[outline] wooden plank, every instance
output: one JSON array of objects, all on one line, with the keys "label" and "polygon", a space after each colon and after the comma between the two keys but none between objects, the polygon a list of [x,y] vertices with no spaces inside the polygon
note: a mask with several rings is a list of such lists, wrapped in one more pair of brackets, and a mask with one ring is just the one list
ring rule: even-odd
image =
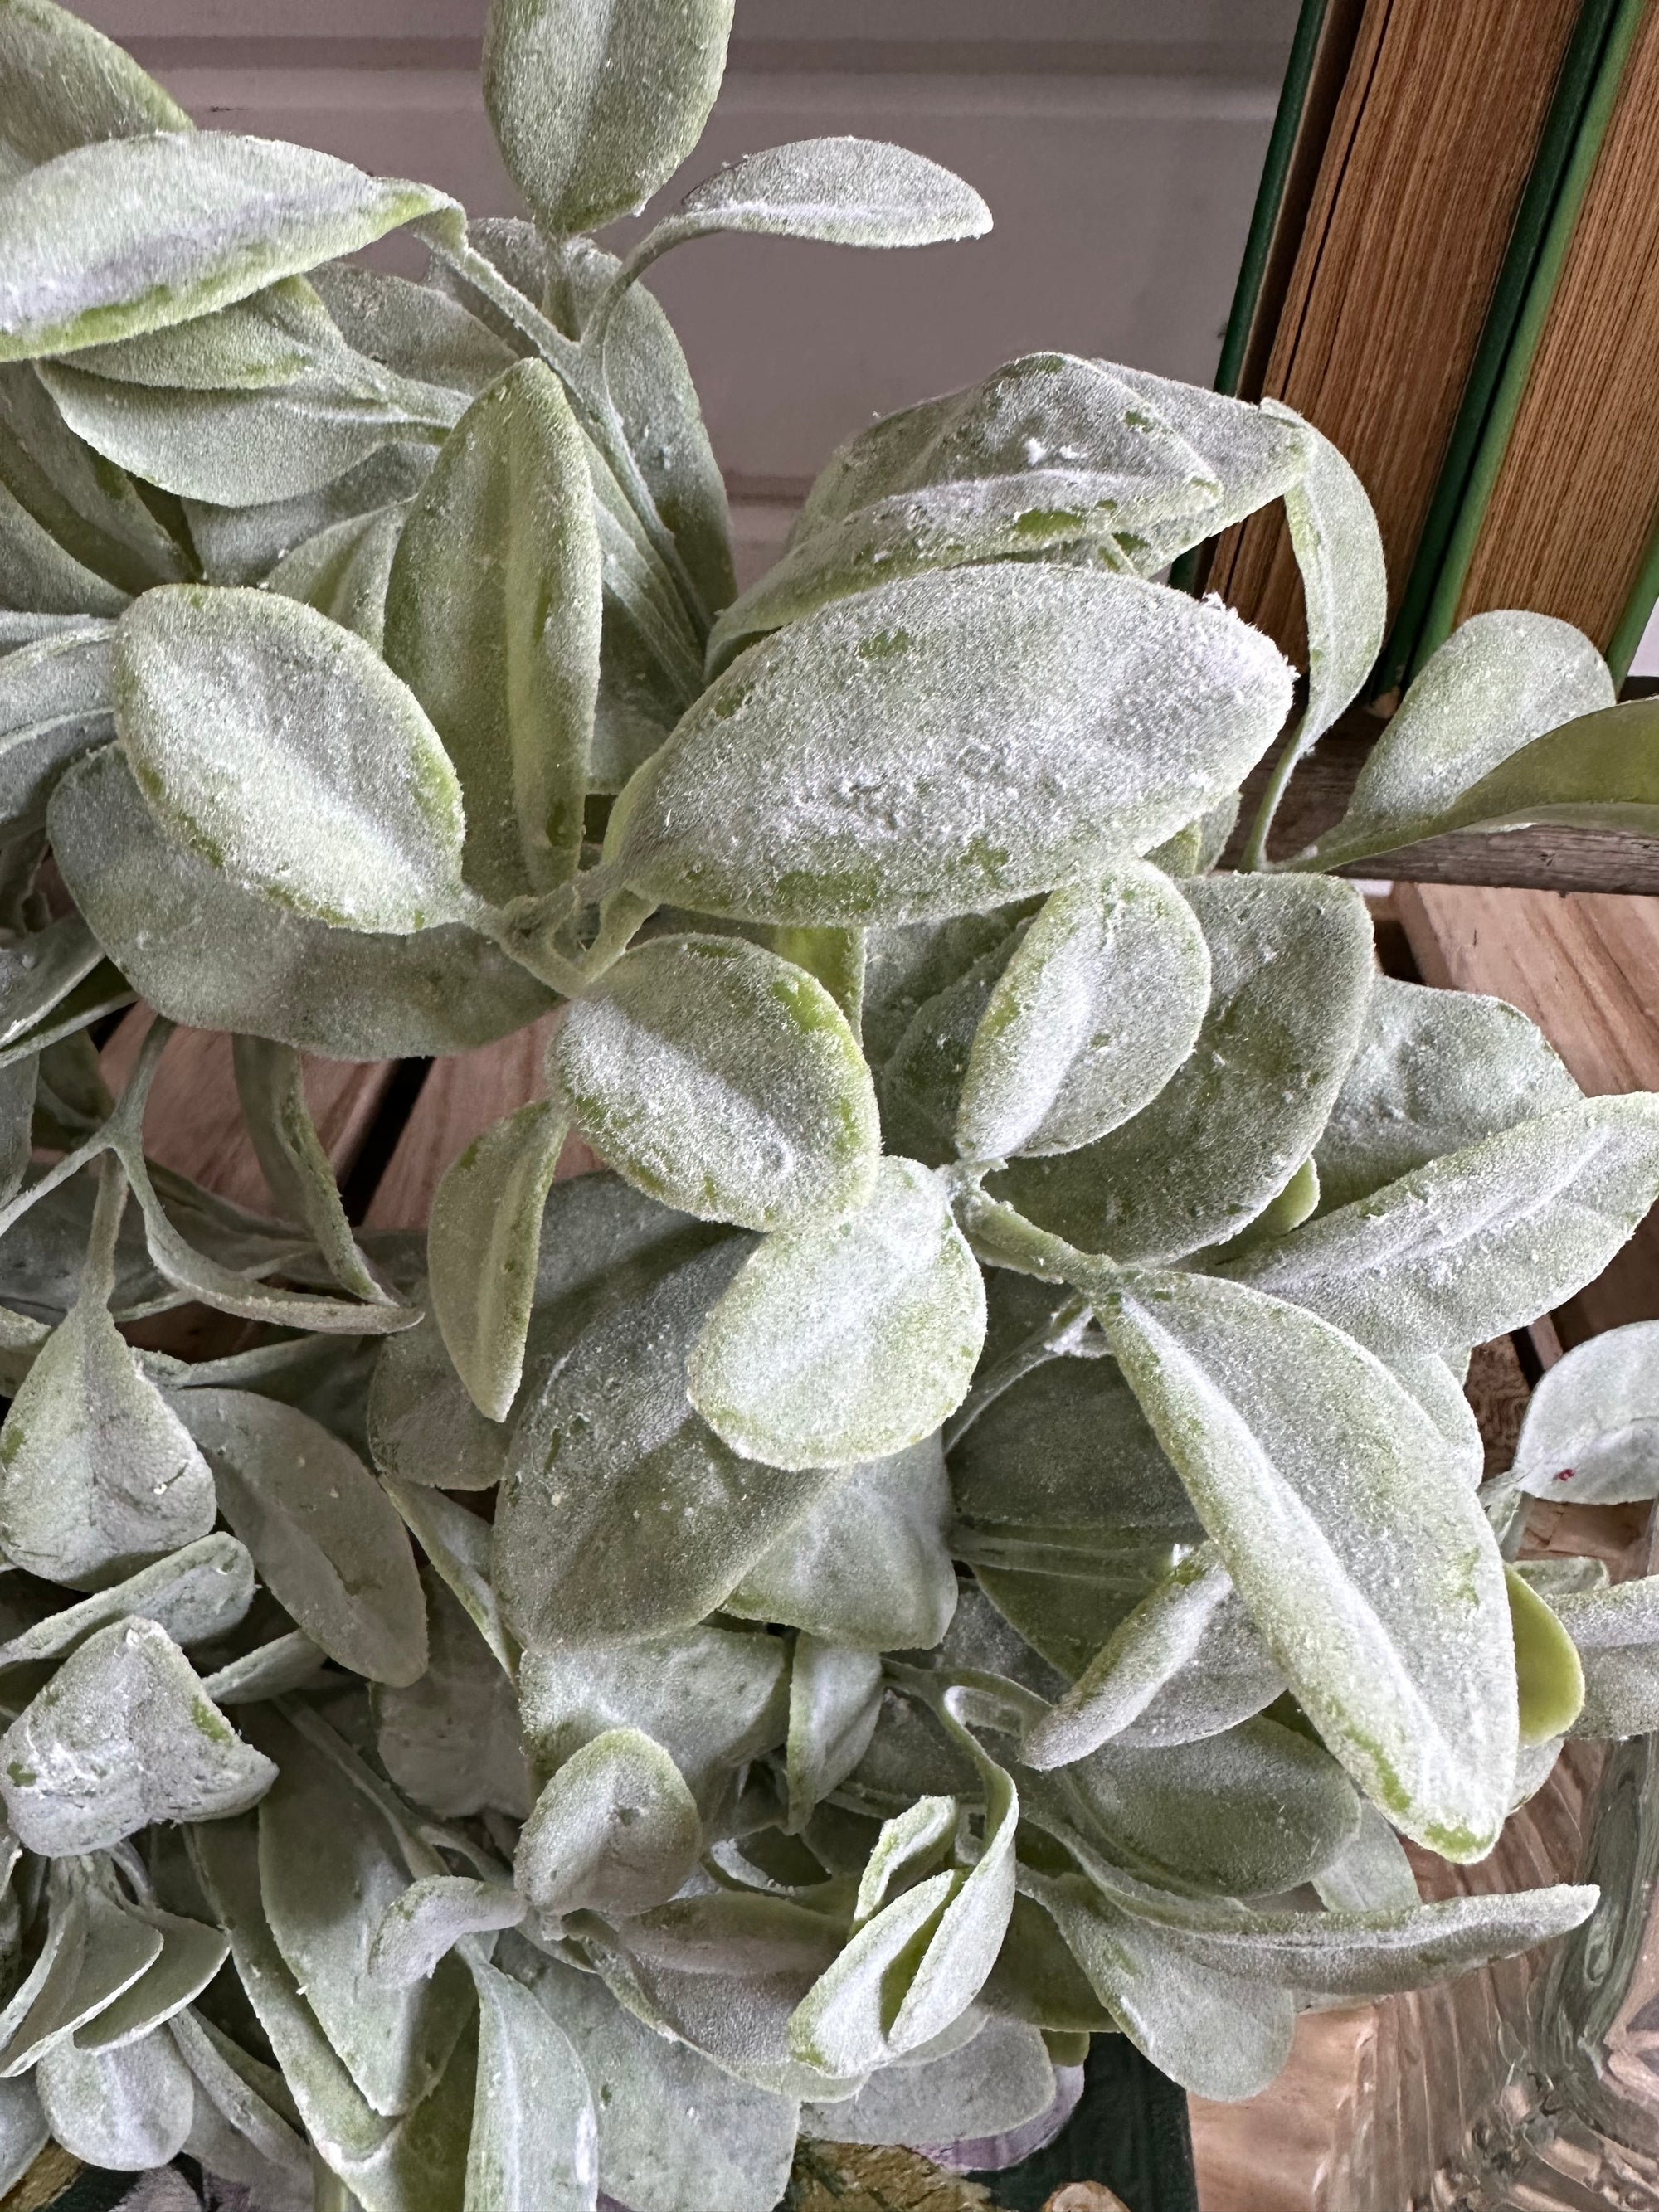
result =
[{"label": "wooden plank", "polygon": [[[1490,994],[1510,1000],[1540,1024],[1581,1086],[1591,1096],[1659,1089],[1659,900],[1644,897],[1402,884],[1395,891],[1396,909],[1425,982]],[[1563,1307],[1554,1319],[1566,1346],[1620,1323],[1659,1316],[1659,1213],[1656,1208],[1600,1279]]]},{"label": "wooden plank", "polygon": [[[433,1190],[445,1170],[470,1142],[492,1123],[532,1098],[546,1096],[542,1060],[558,1016],[556,1010],[524,1030],[472,1053],[434,1061],[367,1212],[364,1226],[372,1229],[418,1227],[425,1223]],[[586,1171],[598,1163],[580,1139],[572,1139],[559,1164],[559,1178]]]},{"label": "wooden plank", "polygon": [[[169,1041],[155,1077],[146,1113],[144,1135],[147,1155],[221,1195],[255,1211],[270,1212],[273,1200],[243,1126],[235,1089],[229,1035],[183,1029]],[[307,1056],[303,1066],[307,1097],[323,1146],[339,1176],[347,1175],[364,1141],[396,1063],[389,1061],[349,1063]],[[100,1060],[106,1081],[118,1093],[129,1075],[154,1017],[150,1008],[133,1008],[105,1047]]]}]

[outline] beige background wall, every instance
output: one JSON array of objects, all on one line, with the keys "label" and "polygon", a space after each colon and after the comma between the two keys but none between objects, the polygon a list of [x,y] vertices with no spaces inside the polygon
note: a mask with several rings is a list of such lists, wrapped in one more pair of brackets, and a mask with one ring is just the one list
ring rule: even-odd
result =
[{"label": "beige background wall", "polygon": [[[779,533],[788,508],[835,444],[879,412],[967,381],[1020,351],[1054,345],[1206,381],[1213,367],[1296,10],[1296,0],[738,0],[732,65],[708,133],[679,189],[737,154],[789,138],[841,131],[903,141],[961,171],[988,197],[998,227],[986,241],[888,256],[744,240],[701,242],[668,258],[652,278],[680,327],[753,551]],[[515,211],[478,103],[475,74],[483,0],[81,0],[93,21],[131,47],[204,125],[295,137],[386,173],[414,173],[453,191],[474,214]]]}]

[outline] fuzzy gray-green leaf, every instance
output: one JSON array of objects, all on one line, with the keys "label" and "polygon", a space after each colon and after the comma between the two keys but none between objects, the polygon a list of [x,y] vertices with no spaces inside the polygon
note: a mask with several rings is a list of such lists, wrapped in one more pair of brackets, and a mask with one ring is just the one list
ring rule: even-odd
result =
[{"label": "fuzzy gray-green leaf", "polygon": [[462,1052],[489,1042],[545,1013],[554,1003],[547,989],[481,936],[459,925],[395,935],[331,927],[234,883],[219,868],[167,838],[154,820],[118,747],[108,746],[65,778],[54,797],[52,826],[55,855],[88,923],[149,1002],[185,1025],[259,1035],[337,1058],[360,1060]]},{"label": "fuzzy gray-green leaf", "polygon": [[118,634],[114,682],[121,743],[149,806],[167,830],[229,878],[303,915],[340,927],[410,932],[461,919],[467,907],[459,877],[463,823],[459,786],[437,735],[411,695],[362,640],[311,610],[276,596],[222,587],[171,586],[145,595]]},{"label": "fuzzy gray-green leaf", "polygon": [[601,568],[582,437],[557,379],[540,362],[513,366],[474,401],[449,437],[401,532],[386,597],[385,655],[429,714],[459,779],[465,813],[465,876],[472,887],[495,904],[553,889],[571,877],[579,858],[599,662]]},{"label": "fuzzy gray-green leaf", "polygon": [[349,1449],[298,1409],[240,1390],[194,1389],[177,1395],[177,1410],[216,1473],[222,1511],[251,1552],[261,1577],[301,1627],[333,1658],[372,1680],[405,1684],[416,1679],[428,1662],[424,1608],[410,1547],[403,1523],[374,1478]]},{"label": "fuzzy gray-green leaf", "polygon": [[402,223],[453,208],[446,196],[416,184],[373,179],[334,157],[292,145],[230,134],[165,131],[146,137],[107,140],[63,153],[14,183],[0,199],[0,360],[60,354],[186,320],[339,254],[357,250]]},{"label": "fuzzy gray-green leaf", "polygon": [[[1289,672],[1273,647],[1223,610],[1132,579],[1016,563],[992,563],[902,580],[818,610],[748,652],[712,685],[618,800],[606,838],[607,872],[654,897],[729,916],[806,926],[847,926],[957,915],[1079,878],[1120,854],[1152,848],[1234,787],[1269,743],[1289,704]],[[1178,694],[1183,713],[1172,722],[1163,702]],[[781,787],[793,793],[787,811],[771,803]]]},{"label": "fuzzy gray-green leaf", "polygon": [[1574,1346],[1543,1374],[1533,1389],[1515,1455],[1515,1473],[1522,1489],[1544,1498],[1610,1504],[1659,1495],[1659,1322],[1638,1322],[1607,1331]]},{"label": "fuzzy gray-green leaf", "polygon": [[836,136],[795,142],[744,156],[694,189],[663,228],[678,238],[729,232],[782,236],[864,247],[911,246],[980,236],[991,228],[991,212],[972,186],[932,161],[902,147],[861,138]]},{"label": "fuzzy gray-green leaf", "polygon": [[832,1489],[752,1565],[726,1601],[726,1610],[742,1617],[792,1625],[853,1652],[932,1648],[943,1637],[957,1603],[957,1588],[946,1538],[952,1504],[939,1439],[933,1435],[894,1456],[845,1469]]},{"label": "fuzzy gray-green leaf", "polygon": [[240,1738],[203,1693],[198,1678],[162,1628],[134,1618],[100,1630],[74,1651],[0,1740],[0,1785],[11,1826],[28,1848],[52,1856],[100,1849],[158,1820],[208,1820],[245,1810],[269,1789],[274,1772],[270,1761]]},{"label": "fuzzy gray-green leaf", "polygon": [[189,117],[129,56],[94,28],[46,0],[10,0],[0,20],[0,180],[9,179],[77,146],[105,139],[191,128]]},{"label": "fuzzy gray-green leaf", "polygon": [[1484,1515],[1439,1432],[1378,1361],[1316,1316],[1213,1278],[1132,1272],[1098,1300],[1103,1327],[1253,1616],[1310,1717],[1358,1784],[1405,1832],[1460,1862],[1485,1855],[1505,1816],[1516,1744],[1516,1693],[1501,1559]]},{"label": "fuzzy gray-green leaf", "polygon": [[550,1067],[582,1134],[598,1152],[644,1191],[692,1214],[756,1229],[777,1229],[854,1212],[871,1194],[879,1139],[874,1091],[849,1024],[829,992],[804,969],[734,938],[688,936],[657,939],[630,950],[566,1015],[550,1052]]},{"label": "fuzzy gray-green leaf", "polygon": [[636,1913],[674,1896],[691,1870],[702,1848],[702,1831],[695,1801],[668,1752],[640,1730],[622,1727],[594,1736],[561,1765],[543,1790],[520,1836],[514,1879],[536,1910],[556,1916],[586,1908],[610,1917]]},{"label": "fuzzy gray-green leaf", "polygon": [[510,1629],[532,1650],[642,1638],[695,1623],[717,1607],[753,1563],[830,1485],[825,1478],[742,1456],[699,1418],[686,1389],[686,1363],[714,1303],[743,1256],[743,1245],[726,1243],[680,1267],[639,1299],[592,1323],[520,1419],[495,1521],[494,1580]]},{"label": "fuzzy gray-green leaf", "polygon": [[781,1232],[759,1246],[716,1306],[696,1345],[690,1368],[691,1396],[705,1419],[737,1452],[780,1466],[830,1468],[892,1455],[927,1437],[962,1401],[984,1339],[985,1301],[982,1279],[938,1178],[912,1161],[884,1160],[872,1195],[862,1210],[834,1224]]},{"label": "fuzzy gray-green leaf", "polygon": [[1018,1162],[992,1186],[1032,1219],[1077,1245],[1123,1260],[1175,1257],[1236,1232],[1267,1207],[1314,1146],[1358,1044],[1374,974],[1370,926],[1361,899],[1350,886],[1326,878],[1256,876],[1219,877],[1188,883],[1182,892],[1202,926],[1212,966],[1210,1005],[1192,1052],[1149,1105],[1091,1146],[1053,1159]]},{"label": "fuzzy gray-green leaf", "polygon": [[1463,793],[1521,748],[1562,724],[1614,705],[1614,690],[1605,661],[1582,632],[1553,617],[1522,611],[1490,611],[1473,616],[1429,659],[1365,761],[1342,821],[1313,848],[1322,864],[1393,849],[1430,834],[1458,807]]},{"label": "fuzzy gray-green leaf", "polygon": [[216,1512],[214,1480],[185,1426],[139,1366],[102,1303],[94,1297],[77,1303],[40,1351],[0,1426],[0,1544],[11,1561],[49,1579],[86,1589],[118,1580],[143,1561],[207,1535]]},{"label": "fuzzy gray-green leaf", "polygon": [[593,229],[637,208],[668,179],[699,139],[722,77],[732,0],[622,0],[622,4],[557,6],[550,0],[494,0],[484,40],[484,97],[502,159],[543,228],[556,237]]},{"label": "fuzzy gray-green leaf", "polygon": [[477,1407],[493,1421],[505,1420],[520,1382],[534,1288],[544,1207],[568,1127],[563,1110],[540,1101],[528,1104],[484,1131],[447,1167],[433,1197],[428,1252],[432,1305],[444,1343]]},{"label": "fuzzy gray-green leaf", "polygon": [[1128,1120],[1158,1095],[1194,1047],[1210,998],[1212,962],[1197,916],[1169,879],[1144,862],[1125,861],[1094,882],[1052,893],[994,987],[969,1057],[956,1133],[963,1156],[985,1159],[1073,1151]]},{"label": "fuzzy gray-green leaf", "polygon": [[1372,988],[1360,1041],[1315,1151],[1322,1212],[1362,1199],[1443,1153],[1576,1101],[1577,1087],[1540,1030],[1527,1017],[1502,1000],[1462,991],[1438,990],[1382,975]]},{"label": "fuzzy gray-green leaf", "polygon": [[1556,1109],[1439,1158],[1372,1194],[1235,1261],[1228,1271],[1243,1282],[1310,1309],[1380,1352],[1429,1348],[1451,1352],[1498,1335],[1565,1299],[1598,1275],[1659,1195],[1659,1105],[1639,1093],[1587,1100]]}]

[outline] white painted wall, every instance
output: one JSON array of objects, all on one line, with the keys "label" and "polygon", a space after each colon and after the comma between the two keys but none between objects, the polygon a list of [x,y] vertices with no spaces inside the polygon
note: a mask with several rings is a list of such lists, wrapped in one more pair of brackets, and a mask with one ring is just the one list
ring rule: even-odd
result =
[{"label": "white painted wall", "polygon": [[[1296,0],[738,0],[732,66],[708,131],[678,189],[739,153],[788,138],[842,131],[906,142],[969,177],[991,203],[998,227],[987,241],[890,255],[737,240],[693,244],[660,264],[652,280],[674,316],[701,384],[716,446],[744,507],[797,496],[835,443],[882,411],[963,382],[1024,349],[1056,345],[1202,380],[1212,372],[1296,11]],[[298,138],[386,172],[418,174],[453,192],[477,214],[516,210],[484,121],[474,76],[483,0],[288,0],[262,15],[242,0],[90,0],[86,12],[137,52],[204,125]]]}]

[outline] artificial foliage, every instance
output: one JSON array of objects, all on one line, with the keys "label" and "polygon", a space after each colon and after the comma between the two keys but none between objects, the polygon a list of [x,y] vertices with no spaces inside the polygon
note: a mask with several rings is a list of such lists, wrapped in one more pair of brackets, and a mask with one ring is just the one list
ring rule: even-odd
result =
[{"label": "artificial foliage", "polygon": [[[469,221],[444,194],[294,147],[201,131],[122,52],[46,0],[0,0],[0,1529],[1,2186],[53,2139],[95,2166],[143,2170],[184,2151],[281,2212],[763,2212],[886,2161],[856,2147],[1034,2142],[1097,2035],[1120,2034],[1194,2093],[1246,2099],[1280,2069],[1297,2014],[1458,1974],[1579,1926],[1596,1904],[1583,1887],[1421,1903],[1407,1846],[1478,1861],[1573,1734],[1622,1737],[1659,1723],[1659,1584],[1521,1554],[1530,1497],[1626,1501],[1659,1490],[1652,1327],[1583,1348],[1547,1378],[1510,1473],[1489,1482],[1462,1382],[1470,1352],[1593,1279],[1659,1195],[1659,1101],[1589,1098],[1513,1009],[1379,975],[1363,896],[1331,869],[1439,832],[1547,821],[1654,828],[1656,708],[1623,704],[1587,639],[1525,611],[1470,620],[1423,670],[1371,756],[1346,818],[1307,853],[1273,850],[1277,799],[1374,663],[1387,606],[1378,532],[1353,472],[1308,423],[1121,366],[1041,353],[875,424],[830,459],[773,570],[736,593],[721,482],[671,325],[641,277],[660,254],[720,231],[882,248],[969,240],[990,218],[969,185],[902,149],[836,137],[755,154],[704,180],[620,260],[585,234],[652,196],[694,149],[720,80],[731,0],[495,0],[483,96],[532,222]],[[354,1229],[307,1108],[301,1060],[461,1054],[557,1012],[544,1088],[447,1167],[423,1237]],[[175,1024],[227,1032],[270,1215],[244,1212],[146,1157],[145,1103]],[[1306,586],[1306,680],[1230,609],[1158,580],[1179,555],[1282,500]],[[192,1306],[240,1320],[234,1349],[187,1363],[132,1326]],[[118,1097],[94,1046],[136,1000],[157,1014]],[[1273,759],[1242,866],[1219,870],[1248,773]],[[356,258],[395,230],[430,256],[422,283]],[[603,1169],[554,1179],[574,1135]]]}]

